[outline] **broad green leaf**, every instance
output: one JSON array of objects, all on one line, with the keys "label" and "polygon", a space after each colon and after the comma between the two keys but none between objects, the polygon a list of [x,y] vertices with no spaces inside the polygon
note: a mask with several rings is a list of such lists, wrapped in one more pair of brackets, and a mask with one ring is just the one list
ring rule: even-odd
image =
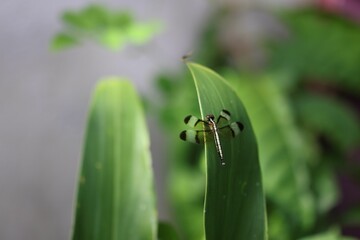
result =
[{"label": "broad green leaf", "polygon": [[141,239],[148,240],[156,239],[156,216],[153,187],[153,180],[149,147],[149,139],[141,104],[140,100],[131,84],[127,81],[115,78],[110,78],[99,83],[94,94],[89,115],[81,171],[79,179],[78,191],[73,239],[80,240],[87,239],[106,240],[137,240]]},{"label": "broad green leaf", "polygon": [[206,142],[205,149],[206,154],[207,176],[206,196],[204,214],[206,240],[210,240],[229,239],[233,240],[242,239],[266,239],[266,217],[261,175],[258,157],[257,146],[254,134],[247,114],[240,100],[232,88],[225,82],[223,78],[211,70],[194,63],[187,63],[188,66],[193,76],[197,92],[201,114],[203,119],[207,114],[213,114],[218,115],[223,108],[231,112],[232,121],[239,121],[243,123],[245,129],[235,138],[222,138],[221,141],[226,164],[225,166],[221,165],[219,158],[215,149],[215,145],[211,142]]},{"label": "broad green leaf", "polygon": [[[308,227],[313,223],[315,216],[315,206],[313,197],[310,190],[309,175],[306,163],[310,156],[309,152],[305,146],[301,134],[295,125],[292,113],[284,96],[270,76],[257,79],[245,79],[235,75],[230,75],[237,92],[242,98],[250,116],[259,145],[259,150],[264,186],[267,196],[279,207],[288,213],[291,218],[289,225],[297,230]],[[269,225],[271,229],[271,221]],[[295,223],[295,227],[291,225]]]}]

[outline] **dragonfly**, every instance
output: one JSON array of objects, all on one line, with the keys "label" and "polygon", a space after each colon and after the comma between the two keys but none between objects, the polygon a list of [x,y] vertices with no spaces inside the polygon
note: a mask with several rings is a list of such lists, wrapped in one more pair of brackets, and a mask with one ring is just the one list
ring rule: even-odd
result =
[{"label": "dragonfly", "polygon": [[184,120],[185,124],[191,127],[195,128],[200,126],[202,128],[198,130],[185,130],[180,133],[180,138],[185,141],[193,143],[200,144],[210,140],[214,140],[215,146],[222,165],[225,165],[224,157],[221,145],[220,136],[225,136],[230,135],[231,137],[235,137],[239,135],[242,130],[243,132],[244,126],[240,121],[234,122],[230,122],[231,118],[230,112],[224,109],[220,113],[216,120],[214,114],[209,114],[205,116],[205,119],[200,119],[192,115],[187,116]]}]

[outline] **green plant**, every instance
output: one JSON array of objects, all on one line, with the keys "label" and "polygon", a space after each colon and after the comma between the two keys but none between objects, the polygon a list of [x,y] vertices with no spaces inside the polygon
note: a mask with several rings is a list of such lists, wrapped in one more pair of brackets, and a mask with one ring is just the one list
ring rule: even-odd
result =
[{"label": "green plant", "polygon": [[[239,64],[230,56],[224,57],[224,47],[217,40],[222,32],[214,22],[220,22],[227,13],[218,14],[212,19],[199,45],[201,47],[193,59],[200,59],[219,71],[229,82],[241,98],[248,111],[259,145],[259,152],[266,199],[269,229],[269,239],[348,239],[335,229],[346,228],[350,223],[346,220],[352,212],[351,226],[359,226],[357,203],[347,206],[347,211],[337,212],[338,217],[334,218],[334,209],[340,203],[339,175],[349,176],[355,183],[359,182],[359,167],[356,163],[356,151],[360,144],[360,133],[358,105],[359,70],[357,60],[359,58],[358,45],[354,44],[359,36],[358,26],[343,19],[312,9],[298,11],[282,12],[280,18],[288,28],[290,36],[280,41],[268,43],[264,49],[268,50],[269,64],[256,72],[239,68]],[[187,218],[194,219],[194,213],[201,209],[197,196],[202,193],[193,186],[191,181],[186,181],[187,176],[201,176],[203,170],[196,160],[183,163],[180,157],[173,160],[174,170],[171,174],[172,186],[171,192],[174,197],[174,206],[179,225],[187,239],[197,239],[199,233],[186,223]],[[178,76],[167,75],[159,77],[158,84],[160,91],[164,93],[163,117],[161,119],[170,134],[179,127],[171,121],[180,117],[177,109],[184,96],[192,103],[194,96],[189,92],[190,80],[185,73]],[[182,156],[194,154],[194,147],[180,148],[177,143],[170,142],[170,151]],[[185,198],[176,198],[183,193],[185,189],[193,189],[191,197]],[[191,202],[193,207],[185,209],[178,207],[185,202]],[[187,111],[194,111],[191,105]]]},{"label": "green plant", "polygon": [[121,79],[113,78],[101,81],[98,85],[94,94],[88,119],[81,171],[79,178],[73,239],[155,239],[157,223],[153,189],[153,181],[149,148],[149,139],[141,104],[135,90],[129,82]]},{"label": "green plant", "polygon": [[117,11],[108,9],[100,5],[96,5],[92,4],[78,11],[69,10],[64,12],[62,16],[62,20],[64,24],[64,29],[53,38],[51,44],[51,49],[56,50],[63,50],[63,49],[75,46],[89,39],[94,41],[111,50],[120,50],[127,44],[143,45],[149,41],[154,35],[158,33],[161,28],[160,24],[157,22],[139,23],[134,20],[132,15],[127,11]]},{"label": "green plant", "polygon": [[[83,170],[86,177],[80,179],[74,240],[87,235],[99,239],[173,239],[197,240],[202,239],[269,239],[279,240],[308,239],[314,240],[329,239],[348,239],[340,229],[349,224],[359,224],[359,212],[357,206],[348,206],[347,211],[338,212],[334,219],[334,209],[340,200],[339,175],[346,175],[359,182],[359,166],[349,161],[360,141],[360,129],[357,106],[359,90],[358,46],[359,32],[357,26],[345,20],[313,9],[281,13],[280,18],[289,29],[290,37],[267,45],[269,64],[256,72],[239,67],[235,59],[229,62],[222,45],[218,41],[221,30],[217,23],[229,13],[223,12],[212,18],[199,46],[199,54],[193,57],[218,71],[225,79],[207,68],[188,62],[189,71],[176,75],[162,74],[156,82],[163,101],[159,107],[149,100],[145,101],[153,115],[157,115],[166,133],[169,168],[168,188],[178,235],[172,226],[156,219],[151,172],[149,164],[140,175],[147,178],[147,182],[137,181],[138,177],[122,179],[125,174],[120,169],[137,167],[151,160],[146,157],[129,159],[126,154],[102,155],[112,167],[106,168],[108,174],[101,175],[95,157],[108,146],[107,153],[123,148],[115,143],[122,142],[128,151],[135,146],[141,147],[146,156],[147,132],[144,124],[140,133],[144,142],[124,141],[123,135],[115,134],[127,125],[126,130],[135,130],[135,122],[128,118],[120,119],[120,109],[127,109],[127,102],[122,98],[128,94],[132,96],[130,105],[134,107],[137,113],[143,112],[137,96],[128,83],[107,82],[109,93],[95,99],[101,104],[91,112],[84,156]],[[125,42],[144,44],[155,31],[151,26],[147,34],[140,34],[142,41],[135,41],[129,34],[133,21],[128,21],[130,14],[118,13],[114,15],[100,6],[92,6],[76,14],[70,11],[63,18],[68,27],[63,36],[55,38],[52,48],[59,49],[90,38],[113,50],[121,48]],[[185,126],[181,120],[188,114],[200,116],[210,113],[216,114],[223,108],[230,109],[234,117],[245,124],[245,131],[237,139],[225,140],[224,152],[231,166],[221,167],[213,145],[206,143],[205,151],[200,147],[180,142],[178,135]],[[121,201],[130,202],[130,209],[145,203],[149,213],[140,218],[135,215],[111,214],[112,208],[122,209]],[[120,195],[116,185],[127,185],[128,194]],[[108,214],[92,214],[95,208],[103,208]],[[142,113],[138,115],[138,121],[144,123]],[[258,158],[254,134],[257,140],[259,154]],[[266,197],[266,214],[262,186]],[[132,219],[131,229],[127,224],[128,219]],[[337,48],[348,44],[351,48]],[[204,195],[205,199],[205,217],[203,211]],[[82,210],[81,206],[87,206],[86,211]],[[130,200],[129,195],[138,197]],[[91,178],[92,185],[86,185]],[[123,19],[118,22],[110,19]],[[99,123],[109,122],[106,126]],[[104,194],[96,195],[103,190]]]},{"label": "green plant", "polygon": [[[133,88],[129,82],[117,79],[109,79],[100,82],[96,89],[90,111],[78,191],[73,239],[156,239],[156,215],[152,182],[152,174],[149,151],[149,142],[140,102]],[[224,108],[231,110],[234,117],[242,121],[245,127],[244,134],[233,140],[225,140],[223,150],[227,162],[227,166],[221,166],[213,144],[206,142],[207,184],[205,199],[204,222],[206,239],[266,239],[266,219],[265,206],[256,141],[248,118],[243,106],[235,93],[220,76],[208,69],[196,64],[188,63],[197,88],[200,109],[202,113],[214,112]],[[175,239],[178,237],[165,225],[161,225],[159,239]]]}]

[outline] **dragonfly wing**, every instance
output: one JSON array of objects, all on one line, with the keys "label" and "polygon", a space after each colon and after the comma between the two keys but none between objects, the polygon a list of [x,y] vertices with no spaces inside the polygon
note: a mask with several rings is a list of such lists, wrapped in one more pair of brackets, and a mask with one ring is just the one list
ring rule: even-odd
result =
[{"label": "dragonfly wing", "polygon": [[221,126],[229,122],[231,118],[231,116],[230,112],[224,109],[220,112],[220,114],[217,119],[217,125],[220,126]]},{"label": "dragonfly wing", "polygon": [[209,141],[209,139],[213,139],[213,137],[211,133],[211,131],[203,130],[185,130],[180,133],[180,137],[182,140],[198,144],[202,144],[206,141]]},{"label": "dragonfly wing", "polygon": [[205,122],[204,120],[203,122],[203,120],[196,117],[192,115],[188,115],[190,116],[185,117],[184,121],[186,125],[187,125],[194,128],[195,127],[200,127],[198,126],[203,127]]},{"label": "dragonfly wing", "polygon": [[185,130],[180,133],[180,137],[182,140],[198,144],[200,144],[204,142],[203,134],[201,134],[201,132],[194,130]]},{"label": "dragonfly wing", "polygon": [[242,123],[240,122],[234,122],[226,126],[219,128],[220,133],[225,135],[229,135],[233,137],[237,136],[242,130],[243,132],[244,127]]}]

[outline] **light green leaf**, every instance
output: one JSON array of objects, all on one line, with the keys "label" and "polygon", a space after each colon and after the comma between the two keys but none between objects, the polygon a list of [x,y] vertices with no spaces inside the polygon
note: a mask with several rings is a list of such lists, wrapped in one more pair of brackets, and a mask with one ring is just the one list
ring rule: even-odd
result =
[{"label": "light green leaf", "polygon": [[153,187],[153,178],[151,168],[151,162],[149,150],[149,139],[141,104],[139,98],[130,82],[114,78],[110,78],[99,83],[94,94],[89,114],[81,172],[79,179],[78,191],[73,239],[80,240],[87,239],[106,240],[123,240],[156,239],[156,216]]},{"label": "light green leaf", "polygon": [[161,24],[157,22],[152,22],[148,23],[135,23],[130,27],[128,28],[126,36],[127,36],[129,42],[132,43],[139,45],[142,45],[149,41],[158,33],[159,33],[162,28]]},{"label": "light green leaf", "polygon": [[203,118],[208,114],[213,114],[218,115],[221,110],[225,109],[231,112],[232,121],[239,121],[243,123],[245,129],[235,138],[222,138],[221,141],[226,165],[222,166],[216,151],[215,146],[212,142],[206,142],[205,149],[206,153],[207,173],[207,181],[205,207],[205,232],[207,240],[232,239],[230,240],[245,239],[266,239],[266,217],[263,190],[256,141],[249,119],[243,106],[240,100],[232,88],[216,73],[200,65],[188,62],[188,66],[193,76],[196,87],[201,114]]},{"label": "light green leaf", "polygon": [[110,27],[103,31],[101,35],[100,36],[99,41],[110,50],[119,50],[123,48],[127,41],[125,36],[124,31],[118,28]]},{"label": "light green leaf", "polygon": [[117,51],[122,50],[124,46],[128,44],[143,45],[150,41],[163,28],[159,22],[151,21],[140,23],[133,19],[133,14],[127,11],[115,10],[107,8],[101,5],[91,4],[77,11],[69,10],[65,11],[62,16],[62,20],[65,25],[62,32],[71,33],[65,37],[67,38],[55,38],[56,42],[53,42],[53,46],[57,46],[56,50],[61,50],[65,46],[64,42],[67,44],[66,47],[70,47],[74,45],[69,36],[75,36],[77,41],[82,41],[90,39],[107,48],[110,50]]},{"label": "light green leaf", "polygon": [[79,44],[79,42],[75,37],[70,34],[63,33],[59,33],[52,39],[50,49],[56,51],[62,50],[66,48],[72,47],[75,45]]},{"label": "light green leaf", "polygon": [[310,190],[309,175],[306,163],[310,155],[308,150],[305,146],[303,139],[299,131],[295,125],[292,113],[285,98],[275,83],[270,76],[253,79],[249,79],[241,78],[236,75],[230,75],[237,92],[242,98],[250,116],[259,145],[259,150],[264,186],[267,196],[279,207],[288,213],[292,218],[291,223],[296,225],[294,226],[288,225],[298,230],[311,226],[315,217],[315,205],[313,196]]}]

